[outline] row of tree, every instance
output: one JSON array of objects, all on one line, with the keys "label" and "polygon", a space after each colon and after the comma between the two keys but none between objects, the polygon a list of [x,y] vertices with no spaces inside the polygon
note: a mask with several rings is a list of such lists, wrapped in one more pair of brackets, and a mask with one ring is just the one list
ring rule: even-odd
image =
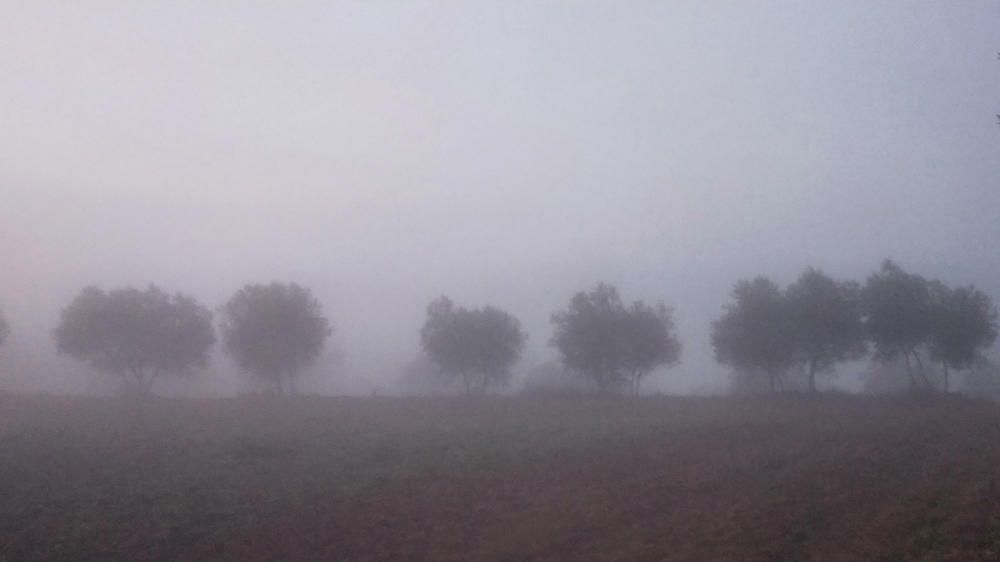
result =
[{"label": "row of tree", "polygon": [[[552,315],[555,333],[550,343],[558,350],[565,367],[595,384],[603,392],[625,389],[637,395],[641,380],[655,368],[679,362],[681,346],[676,336],[672,311],[662,304],[654,306],[640,301],[625,306],[614,286],[599,284],[592,291],[576,293],[566,309]],[[511,368],[520,357],[526,338],[517,319],[508,313],[492,307],[473,309],[457,307],[445,296],[429,304],[426,320],[420,332],[424,352],[440,367],[443,374],[461,379],[467,392],[484,391],[491,385],[505,385],[509,381]]]},{"label": "row of tree", "polygon": [[939,362],[944,374],[942,390],[948,391],[950,371],[968,369],[986,360],[983,353],[997,339],[997,312],[989,296],[972,286],[952,288],[940,282],[907,272],[890,260],[886,260],[879,271],[870,276],[863,286],[851,281],[835,280],[818,270],[809,268],[792,284],[783,290],[775,282],[763,277],[737,283],[722,317],[712,324],[712,340],[717,360],[744,373],[766,376],[772,391],[781,390],[790,369],[798,365],[806,372],[810,391],[815,391],[817,374],[831,371],[837,363],[863,358],[871,348],[875,360],[882,363],[903,362],[912,389],[933,389],[924,360]]},{"label": "row of tree", "polygon": [[[862,286],[853,281],[837,280],[811,267],[785,289],[765,277],[737,282],[722,317],[712,324],[711,337],[717,360],[747,375],[765,377],[772,392],[784,389],[789,371],[796,367],[806,374],[809,390],[815,392],[817,375],[832,371],[838,363],[863,358],[871,349],[876,362],[902,362],[912,388],[933,388],[924,361],[938,362],[944,372],[943,390],[948,391],[950,371],[967,369],[983,361],[983,351],[997,339],[997,314],[990,297],[973,287],[954,287],[907,272],[889,260]],[[190,297],[150,287],[145,290],[129,288],[107,291],[88,286],[64,309],[54,336],[59,351],[121,378],[133,392],[146,394],[161,375],[183,375],[205,365],[216,338],[212,312]],[[671,308],[638,301],[626,305],[613,285],[602,284],[573,296],[566,308],[551,315],[554,332],[551,342],[566,369],[603,392],[623,391],[638,395],[641,382],[654,369],[679,363],[681,351]],[[318,356],[332,330],[310,290],[291,283],[243,286],[220,310],[223,349],[242,371],[271,382],[278,393],[294,389],[296,375]],[[527,338],[515,316],[494,307],[467,310],[443,296],[430,303],[419,337],[424,351],[444,376],[460,381],[468,394],[508,384],[512,369],[521,356]],[[10,331],[0,316],[0,344]]]},{"label": "row of tree", "polygon": [[[217,337],[212,312],[187,295],[166,293],[154,285],[146,289],[124,288],[107,291],[94,287],[87,287],[64,308],[54,337],[58,351],[118,377],[131,393],[148,394],[156,380],[164,375],[183,376],[205,367]],[[552,343],[561,354],[565,366],[605,391],[625,389],[637,395],[641,379],[656,367],[677,363],[682,347],[677,339],[671,310],[661,304],[654,306],[638,301],[626,306],[613,286],[599,283],[592,291],[575,294],[567,308],[552,315],[555,332]],[[332,330],[318,303],[309,290],[292,283],[244,286],[220,310],[219,328],[225,353],[231,357],[240,370],[271,382],[278,393],[294,389],[296,375],[318,356]],[[512,368],[521,357],[527,337],[515,316],[494,307],[467,309],[442,296],[428,306],[426,320],[419,334],[425,354],[438,366],[441,374],[461,381],[467,393],[484,392],[490,387],[508,385]],[[0,344],[7,334],[7,326],[0,317]]]},{"label": "row of tree", "polygon": [[[63,311],[54,335],[59,352],[88,363],[99,370],[118,376],[132,393],[147,394],[158,377],[165,375],[186,375],[205,365],[216,338],[212,313],[193,299],[181,294],[169,295],[153,285],[145,290],[128,288],[106,291],[93,287],[85,288]],[[224,349],[241,370],[271,382],[279,393],[294,384],[295,375],[318,355],[332,331],[318,303],[309,290],[294,284],[273,283],[268,285],[248,285],[239,290],[221,309],[221,331]]]}]

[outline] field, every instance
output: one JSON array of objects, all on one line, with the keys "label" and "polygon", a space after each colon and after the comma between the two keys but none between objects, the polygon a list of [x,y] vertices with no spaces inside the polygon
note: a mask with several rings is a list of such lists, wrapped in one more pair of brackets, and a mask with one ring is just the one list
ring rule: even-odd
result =
[{"label": "field", "polygon": [[147,400],[0,396],[0,560],[385,559],[428,560],[656,560],[995,560],[1000,558],[1000,410],[996,405],[949,398],[782,397],[771,399],[669,398],[622,399],[557,398],[404,399],[400,398],[244,398],[212,400]]}]

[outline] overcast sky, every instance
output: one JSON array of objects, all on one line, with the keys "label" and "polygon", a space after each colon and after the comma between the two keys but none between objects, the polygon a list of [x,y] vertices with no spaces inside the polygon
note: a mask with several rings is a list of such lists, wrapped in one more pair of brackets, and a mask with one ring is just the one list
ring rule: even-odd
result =
[{"label": "overcast sky", "polygon": [[975,283],[1000,298],[1000,60],[999,2],[682,2],[1,2],[0,10],[0,303],[19,335],[7,346],[47,350],[59,310],[83,286],[157,285],[191,294],[214,308],[245,282],[289,280],[312,287],[332,319],[346,377],[394,377],[398,365],[418,352],[417,332],[428,300],[442,293],[467,306],[497,305],[520,317],[531,336],[526,366],[551,356],[549,314],[600,279],[618,285],[626,299],[662,300],[674,306],[686,349],[682,364],[653,383],[666,390],[691,390],[716,385],[725,371],[712,361],[707,331],[735,280],[763,273],[785,283],[808,265],[861,280],[887,255],[919,273],[957,283]]}]

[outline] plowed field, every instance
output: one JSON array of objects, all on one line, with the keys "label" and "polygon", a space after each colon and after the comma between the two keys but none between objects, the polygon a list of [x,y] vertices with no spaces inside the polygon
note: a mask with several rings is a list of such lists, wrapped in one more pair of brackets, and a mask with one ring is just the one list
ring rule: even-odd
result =
[{"label": "plowed field", "polygon": [[413,399],[373,398],[321,398],[131,401],[111,399],[0,397],[0,560],[333,559],[384,560],[990,560],[1000,559],[1000,409],[994,405],[951,398],[897,399],[832,396],[761,399],[652,398],[638,399],[555,398]]}]

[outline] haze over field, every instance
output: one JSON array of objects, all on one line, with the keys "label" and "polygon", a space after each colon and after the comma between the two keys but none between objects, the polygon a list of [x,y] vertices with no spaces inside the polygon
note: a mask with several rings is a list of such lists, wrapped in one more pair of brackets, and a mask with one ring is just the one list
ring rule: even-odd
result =
[{"label": "haze over field", "polygon": [[[362,392],[391,382],[421,348],[417,333],[429,301],[443,293],[468,306],[496,305],[519,317],[529,337],[522,369],[552,357],[550,313],[601,279],[618,286],[624,297],[673,304],[684,353],[681,364],[651,378],[647,387],[682,393],[722,388],[727,370],[713,361],[708,331],[736,280],[764,273],[785,284],[810,265],[860,281],[889,256],[916,272],[1000,295],[1000,157],[999,3],[994,2],[714,3],[672,2],[320,3],[6,3],[0,11],[0,305],[14,329],[0,354],[0,383],[11,388],[79,391],[91,387],[68,360],[56,359],[51,335],[61,309],[84,286],[156,285],[193,295],[214,310],[245,282],[294,281],[313,289],[335,328],[323,367],[335,370],[326,391]],[[213,372],[201,383],[206,391],[229,392],[235,388]],[[216,356],[214,370],[230,369],[228,360]]]}]

